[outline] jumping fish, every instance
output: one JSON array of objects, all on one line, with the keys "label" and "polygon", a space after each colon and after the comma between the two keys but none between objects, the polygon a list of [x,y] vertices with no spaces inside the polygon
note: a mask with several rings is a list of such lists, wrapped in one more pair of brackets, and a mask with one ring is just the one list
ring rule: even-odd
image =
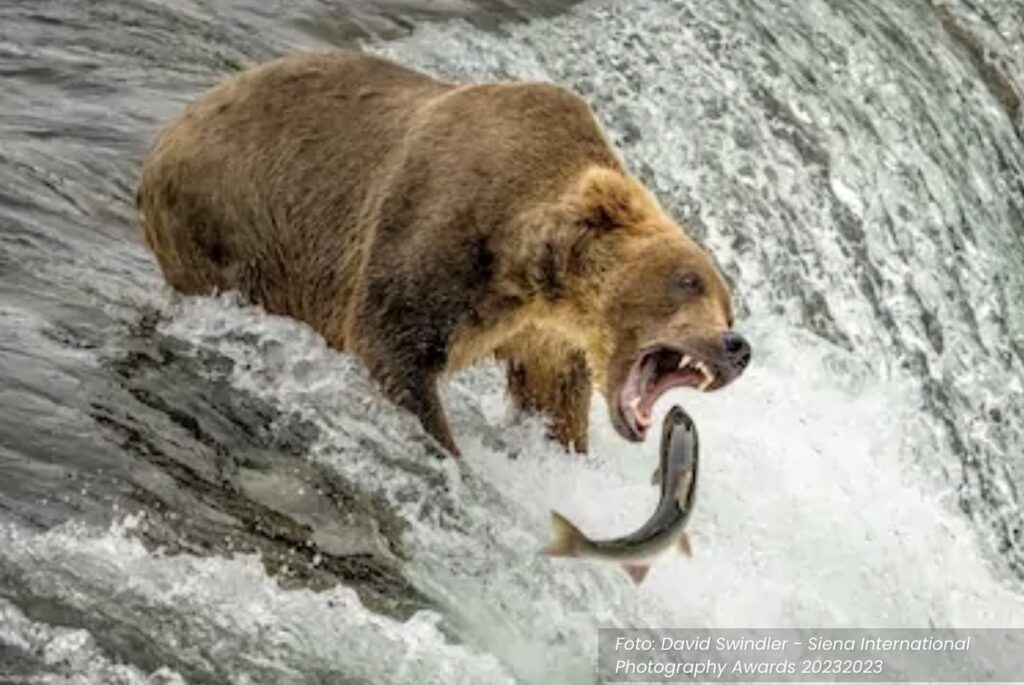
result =
[{"label": "jumping fish", "polygon": [[693,508],[696,490],[699,449],[697,432],[693,420],[681,407],[675,405],[667,416],[663,425],[660,449],[660,464],[653,477],[653,484],[661,486],[661,495],[656,511],[645,524],[629,535],[609,540],[591,540],[564,516],[552,511],[552,539],[543,551],[547,556],[596,558],[621,563],[635,583],[640,584],[647,574],[651,561],[674,544],[687,555],[691,554],[690,542],[685,528]]}]

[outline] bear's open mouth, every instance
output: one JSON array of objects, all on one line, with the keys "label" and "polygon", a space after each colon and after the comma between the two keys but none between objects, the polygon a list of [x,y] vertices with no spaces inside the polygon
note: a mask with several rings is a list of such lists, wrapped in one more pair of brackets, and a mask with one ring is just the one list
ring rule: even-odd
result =
[{"label": "bear's open mouth", "polygon": [[662,394],[675,387],[692,387],[702,391],[707,390],[719,379],[714,366],[679,349],[666,346],[656,346],[641,353],[631,367],[619,393],[619,409],[625,425],[636,440],[642,440],[652,422],[651,413],[654,405]]}]

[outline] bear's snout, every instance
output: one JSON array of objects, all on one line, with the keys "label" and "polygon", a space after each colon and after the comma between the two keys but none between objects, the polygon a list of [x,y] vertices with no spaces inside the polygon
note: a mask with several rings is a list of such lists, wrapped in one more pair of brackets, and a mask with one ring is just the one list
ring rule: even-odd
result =
[{"label": "bear's snout", "polygon": [[722,361],[722,369],[728,377],[728,381],[738,377],[749,364],[752,354],[749,342],[740,334],[734,331],[727,331],[721,335],[720,344],[720,351],[719,355]]}]

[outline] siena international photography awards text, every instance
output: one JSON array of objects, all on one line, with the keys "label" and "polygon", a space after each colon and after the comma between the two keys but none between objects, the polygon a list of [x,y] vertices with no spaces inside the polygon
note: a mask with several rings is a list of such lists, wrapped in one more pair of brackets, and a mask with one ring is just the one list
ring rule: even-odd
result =
[{"label": "siena international photography awards text", "polygon": [[638,630],[602,629],[599,634],[598,655],[599,675],[602,683],[710,682],[907,682],[1024,683],[1024,630],[972,629],[757,629],[713,630],[708,629]]}]

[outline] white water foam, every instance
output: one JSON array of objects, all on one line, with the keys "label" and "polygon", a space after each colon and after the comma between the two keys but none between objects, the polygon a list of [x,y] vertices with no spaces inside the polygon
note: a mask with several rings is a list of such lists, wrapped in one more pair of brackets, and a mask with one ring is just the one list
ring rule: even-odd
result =
[{"label": "white water foam", "polygon": [[[855,356],[768,316],[752,316],[744,327],[758,349],[758,361],[736,386],[707,397],[681,390],[659,403],[682,402],[695,417],[703,441],[699,504],[690,526],[695,548],[694,558],[665,557],[640,588],[610,564],[541,558],[550,508],[565,512],[594,536],[622,534],[640,524],[653,508],[656,491],[648,485],[657,445],[630,446],[616,436],[599,401],[592,412],[592,456],[573,457],[545,439],[539,420],[512,418],[505,409],[503,381],[494,366],[462,373],[445,388],[445,399],[466,458],[460,463],[432,460],[416,420],[386,403],[357,362],[331,350],[310,328],[225,298],[185,298],[172,307],[162,331],[233,359],[233,383],[315,423],[322,435],[310,454],[370,492],[382,493],[409,524],[407,574],[442,609],[402,623],[374,615],[345,587],[322,593],[280,589],[254,557],[226,559],[152,554],[119,529],[103,534],[72,525],[39,535],[8,527],[0,529],[0,566],[22,573],[34,597],[53,597],[83,612],[131,625],[156,643],[173,645],[177,657],[241,683],[271,675],[327,672],[397,682],[592,683],[597,630],[602,627],[821,627],[1022,626],[1024,602],[1016,588],[994,578],[966,521],[950,509],[915,465],[913,383],[896,375],[884,376]],[[445,633],[454,632],[463,645],[448,644]]]},{"label": "white water foam", "polygon": [[[37,663],[41,663],[50,673],[36,673],[22,680],[2,680],[6,683],[31,683],[35,685],[188,685],[177,672],[161,667],[148,675],[133,667],[113,662],[96,646],[94,638],[86,631],[58,627],[30,620],[11,602],[0,598],[0,645],[18,650]],[[0,677],[11,675],[4,670],[4,664],[0,661]]]},{"label": "white water foam", "polygon": [[[136,520],[102,533],[72,523],[42,534],[28,534],[14,526],[0,526],[0,564],[21,573],[21,582],[38,598],[54,597],[84,614],[136,627],[139,633],[173,652],[177,660],[208,673],[216,673],[229,683],[282,682],[315,674],[347,681],[409,684],[486,683],[513,683],[496,659],[449,643],[436,627],[436,617],[425,611],[402,624],[364,609],[354,592],[341,586],[322,593],[282,590],[254,557],[200,558],[185,554],[170,556],[147,552],[139,541],[128,536]],[[84,668],[83,675],[128,669],[101,662],[90,637],[82,631],[56,631],[42,641],[46,658],[70,658]],[[1,614],[2,640],[28,649],[41,644],[32,627],[14,613]],[[75,682],[119,682],[87,679]]]},{"label": "white water foam", "polygon": [[[593,457],[576,459],[545,440],[539,422],[510,420],[503,411],[503,383],[492,367],[457,376],[445,392],[457,439],[465,450],[464,467],[484,482],[459,480],[452,462],[438,464],[424,454],[422,432],[411,418],[387,406],[353,360],[331,351],[307,327],[222,300],[187,300],[166,331],[229,354],[237,363],[234,382],[314,421],[324,432],[314,455],[370,490],[386,493],[412,525],[410,573],[419,586],[443,606],[462,640],[495,656],[522,682],[590,682],[597,628],[615,626],[776,627],[1003,627],[1024,625],[1024,599],[1013,586],[994,578],[965,519],[954,514],[916,470],[908,449],[912,384],[899,378],[881,379],[852,355],[764,316],[747,322],[759,352],[758,362],[737,387],[705,397],[683,390],[661,402],[681,401],[694,416],[701,432],[703,461],[698,508],[690,524],[696,552],[692,559],[668,557],[655,567],[644,585],[636,589],[619,569],[598,563],[545,559],[536,554],[546,539],[549,509],[562,510],[593,535],[616,535],[639,525],[653,508],[656,493],[648,484],[656,445],[636,449],[614,436],[602,404],[593,411]],[[357,434],[384,444],[390,456],[445,475],[449,488],[441,492],[404,468],[381,462],[352,447]],[[451,499],[457,512],[450,518],[430,513],[431,498]],[[257,344],[237,344],[241,331],[259,337]]]}]

